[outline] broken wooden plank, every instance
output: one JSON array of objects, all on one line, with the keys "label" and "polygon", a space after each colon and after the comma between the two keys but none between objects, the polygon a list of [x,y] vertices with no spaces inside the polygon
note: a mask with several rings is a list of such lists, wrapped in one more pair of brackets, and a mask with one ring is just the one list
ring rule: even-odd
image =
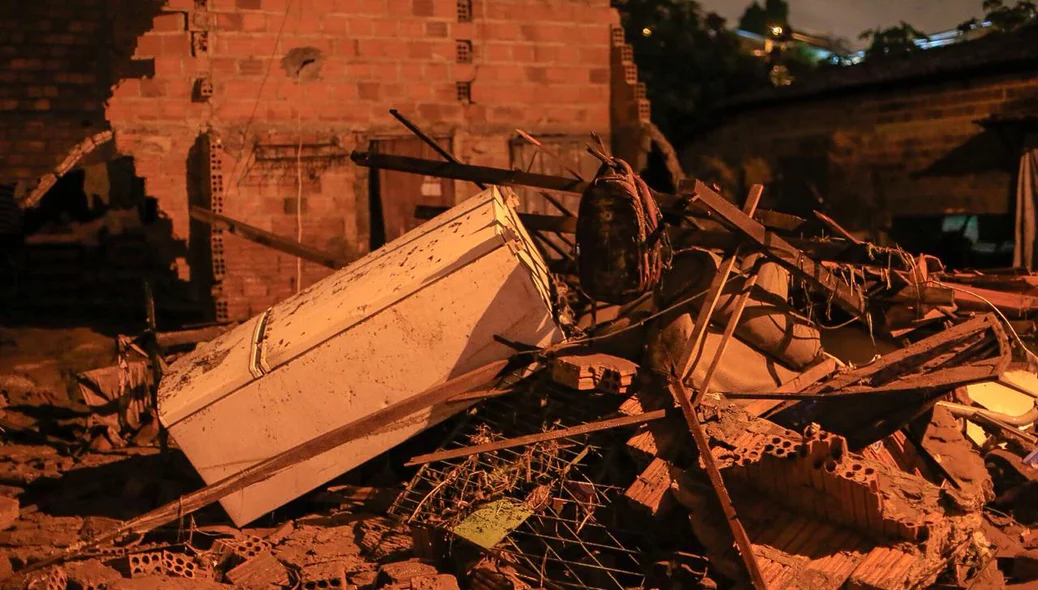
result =
[{"label": "broken wooden plank", "polygon": [[969,320],[929,337],[887,354],[871,364],[839,374],[832,379],[816,386],[810,390],[816,392],[840,390],[867,379],[874,384],[880,384],[911,371],[933,358],[955,347],[973,335],[988,329],[1004,334],[992,314],[986,314]]},{"label": "broken wooden plank", "polygon": [[741,558],[746,570],[747,578],[757,590],[768,590],[762,574],[753,552],[753,546],[734,507],[711,450],[705,433],[694,408],[691,403],[691,394],[680,379],[671,379],[669,385],[671,395],[679,403],[694,440],[705,471],[734,538]]},{"label": "broken wooden plank", "polygon": [[683,182],[681,191],[691,197],[691,206],[699,207],[715,214],[717,218],[732,230],[748,239],[765,254],[789,270],[799,278],[806,280],[829,293],[835,303],[848,312],[859,317],[865,316],[867,312],[866,301],[862,293],[810,258],[799,250],[733,205],[700,180]]},{"label": "broken wooden plank", "polygon": [[417,456],[408,461],[404,466],[414,466],[432,462],[464,457],[476,454],[511,448],[577,436],[620,427],[640,424],[664,418],[667,414],[667,410],[658,410],[631,416],[626,416],[555,430],[472,446],[435,452]]},{"label": "broken wooden plank", "polygon": [[859,245],[864,243],[853,235],[834,220],[816,209],[813,212],[816,218],[821,222],[836,235],[854,244]]},{"label": "broken wooden plank", "polygon": [[350,261],[345,258],[304,245],[294,240],[280,236],[198,206],[190,206],[190,217],[217,228],[223,229],[242,238],[287,254],[333,269],[343,268]]}]

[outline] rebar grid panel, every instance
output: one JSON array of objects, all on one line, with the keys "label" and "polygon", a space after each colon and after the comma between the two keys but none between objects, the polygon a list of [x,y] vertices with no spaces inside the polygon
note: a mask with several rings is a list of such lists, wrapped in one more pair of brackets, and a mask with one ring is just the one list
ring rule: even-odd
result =
[{"label": "rebar grid panel", "polygon": [[[636,543],[641,533],[624,530],[611,510],[613,501],[622,497],[625,487],[606,481],[606,467],[612,449],[618,449],[625,438],[610,430],[581,436],[430,463],[422,466],[389,511],[413,524],[449,530],[483,504],[506,497],[538,505],[533,514],[492,550],[497,556],[519,566],[520,574],[535,586],[616,590],[643,586],[646,568]],[[461,421],[440,449],[445,450],[584,424],[614,413],[624,398],[620,396],[571,391],[548,383],[539,383],[511,396],[489,400]],[[547,487],[551,491],[541,502],[533,498]]]}]

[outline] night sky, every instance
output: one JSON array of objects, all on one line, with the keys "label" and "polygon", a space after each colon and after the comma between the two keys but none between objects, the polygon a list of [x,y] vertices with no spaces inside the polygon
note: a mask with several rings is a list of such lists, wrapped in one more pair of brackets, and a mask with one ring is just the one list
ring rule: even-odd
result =
[{"label": "night sky", "polygon": [[[793,27],[816,33],[831,34],[847,39],[853,47],[859,47],[864,43],[858,40],[858,36],[863,30],[895,25],[901,20],[928,34],[954,28],[966,19],[982,16],[982,0],[787,0],[790,6],[790,22]],[[734,27],[750,0],[697,0],[705,10],[716,12],[728,20],[729,26]]]}]

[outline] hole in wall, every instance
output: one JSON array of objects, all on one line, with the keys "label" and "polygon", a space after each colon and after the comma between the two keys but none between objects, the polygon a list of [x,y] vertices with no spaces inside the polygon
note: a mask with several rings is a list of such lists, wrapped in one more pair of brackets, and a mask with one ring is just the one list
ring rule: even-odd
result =
[{"label": "hole in wall", "polygon": [[323,57],[322,53],[319,49],[312,47],[299,47],[291,50],[283,57],[281,63],[283,68],[289,77],[301,81],[308,81],[320,79],[320,73],[323,62]]}]

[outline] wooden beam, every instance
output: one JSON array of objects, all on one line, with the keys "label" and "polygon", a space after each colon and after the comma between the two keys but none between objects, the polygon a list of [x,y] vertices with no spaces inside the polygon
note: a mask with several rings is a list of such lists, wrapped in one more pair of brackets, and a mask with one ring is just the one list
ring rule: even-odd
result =
[{"label": "wooden beam", "polygon": [[473,455],[488,452],[577,436],[609,429],[646,423],[664,418],[667,414],[667,410],[658,410],[630,416],[626,416],[560,429],[483,444],[425,454],[414,457],[407,462],[404,466],[412,466]]},{"label": "wooden beam", "polygon": [[190,217],[217,228],[223,229],[235,235],[286,254],[333,269],[343,268],[349,261],[341,257],[315,249],[292,240],[197,206],[191,206],[190,211]]},{"label": "wooden beam", "polygon": [[421,175],[470,181],[489,185],[508,186],[528,186],[550,190],[575,193],[582,193],[588,184],[579,180],[540,174],[529,173],[521,171],[436,161],[410,157],[354,151],[350,158],[358,165],[373,168],[398,171]]},{"label": "wooden beam", "polygon": [[881,384],[898,375],[908,373],[929,360],[951,350],[971,336],[988,329],[996,329],[996,336],[999,329],[993,315],[985,314],[952,327],[939,333],[882,356],[877,361],[860,368],[844,372],[812,389],[813,392],[820,392],[841,390],[867,379],[872,383]]},{"label": "wooden beam", "polygon": [[710,449],[708,440],[694,409],[689,402],[691,394],[680,380],[672,379],[669,386],[672,395],[680,404],[696,445],[699,457],[735,540],[738,551],[745,567],[748,579],[756,590],[768,590],[763,576],[752,550],[752,544],[743,526],[735,509]]},{"label": "wooden beam", "polygon": [[862,293],[810,258],[782,238],[769,231],[761,224],[726,200],[703,182],[697,180],[683,183],[682,191],[690,196],[692,206],[698,207],[712,213],[725,225],[751,242],[765,254],[787,269],[797,277],[809,281],[830,294],[835,303],[855,316],[865,316],[867,309],[866,301]]}]

